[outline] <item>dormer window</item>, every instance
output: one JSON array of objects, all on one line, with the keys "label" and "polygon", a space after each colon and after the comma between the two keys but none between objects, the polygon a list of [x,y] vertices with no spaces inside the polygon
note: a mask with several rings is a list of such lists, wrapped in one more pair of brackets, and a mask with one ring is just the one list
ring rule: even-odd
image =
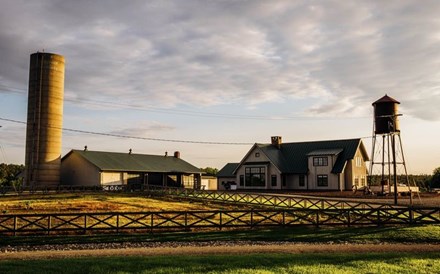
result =
[{"label": "dormer window", "polygon": [[328,157],[313,157],[313,166],[328,166]]}]

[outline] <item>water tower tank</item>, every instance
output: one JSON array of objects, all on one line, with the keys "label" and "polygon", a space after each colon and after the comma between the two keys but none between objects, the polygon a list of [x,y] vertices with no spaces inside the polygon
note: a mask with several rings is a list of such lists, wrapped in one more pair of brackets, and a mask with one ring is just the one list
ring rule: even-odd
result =
[{"label": "water tower tank", "polygon": [[401,103],[387,95],[384,96],[372,104],[374,108],[375,133],[376,134],[387,134],[395,132],[400,132],[398,116],[398,105]]},{"label": "water tower tank", "polygon": [[25,185],[32,186],[51,186],[59,184],[60,178],[61,152],[63,107],[64,81],[65,61],[63,56],[50,53],[38,52],[30,55],[28,107],[25,164],[26,168],[25,175]]}]

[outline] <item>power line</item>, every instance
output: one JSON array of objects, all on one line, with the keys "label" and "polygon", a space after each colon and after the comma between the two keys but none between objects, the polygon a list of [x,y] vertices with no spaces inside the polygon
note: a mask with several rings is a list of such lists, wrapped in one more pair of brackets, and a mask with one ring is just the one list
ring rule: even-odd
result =
[{"label": "power line", "polygon": [[[102,136],[122,138],[131,139],[166,142],[183,143],[197,144],[220,145],[251,145],[254,143],[234,142],[227,142],[205,141],[181,140],[175,139],[153,138],[147,137],[143,137],[124,135],[98,132],[82,130],[76,129],[55,127],[50,125],[45,125],[45,127],[51,128],[60,129],[64,131],[79,133]],[[26,122],[10,119],[0,117],[0,120],[9,122],[14,123],[23,124],[27,124]]]},{"label": "power line", "polygon": [[[142,105],[142,106],[134,104],[120,103],[99,100],[95,100],[80,98],[82,99],[64,98],[64,101],[76,103],[81,103],[104,106],[114,106],[132,109],[139,111],[162,113],[170,115],[181,115],[197,117],[208,118],[233,119],[254,120],[282,121],[285,120],[329,120],[340,119],[349,120],[370,118],[368,117],[351,117],[347,116],[341,117],[320,117],[298,116],[286,116],[272,117],[257,115],[248,115],[232,114],[222,113],[208,112],[185,110],[177,110],[162,108],[150,105]],[[4,87],[6,92],[20,93],[25,93],[26,91],[21,89],[8,86],[0,83],[0,87]]]}]

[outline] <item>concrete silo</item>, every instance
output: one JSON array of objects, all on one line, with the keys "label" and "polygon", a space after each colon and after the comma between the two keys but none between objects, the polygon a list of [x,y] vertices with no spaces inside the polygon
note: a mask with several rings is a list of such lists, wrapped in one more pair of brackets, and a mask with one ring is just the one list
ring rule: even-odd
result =
[{"label": "concrete silo", "polygon": [[56,54],[41,52],[31,54],[30,60],[28,106],[25,165],[26,169],[25,174],[25,186],[51,186],[58,185],[60,180],[61,151],[63,108],[64,82],[65,61],[63,56]]}]

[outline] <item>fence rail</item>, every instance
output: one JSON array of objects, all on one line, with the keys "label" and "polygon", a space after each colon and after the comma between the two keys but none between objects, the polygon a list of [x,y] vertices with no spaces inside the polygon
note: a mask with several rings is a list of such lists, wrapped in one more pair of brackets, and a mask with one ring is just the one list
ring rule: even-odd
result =
[{"label": "fence rail", "polygon": [[203,229],[243,228],[305,226],[367,226],[402,225],[440,224],[440,208],[413,209],[409,208],[393,209],[376,208],[374,209],[296,209],[274,210],[196,211],[133,212],[82,213],[32,214],[6,214],[0,215],[0,234],[7,235],[76,233],[75,234],[108,232],[117,233],[124,231],[157,232],[166,230],[181,231]]},{"label": "fence rail", "polygon": [[229,191],[204,190],[144,185],[118,185],[96,186],[78,186],[61,185],[49,187],[22,187],[18,189],[14,189],[11,187],[4,187],[0,188],[0,193],[35,194],[87,192],[100,192],[104,191],[117,192],[138,192],[156,196],[167,196],[204,201],[209,200],[220,202],[239,204],[255,205],[272,208],[284,208],[291,209],[295,208],[312,209],[336,209],[357,208],[366,209],[383,208],[396,209],[409,207],[402,205],[393,205],[384,203],[376,202],[355,201],[341,198],[317,197],[301,195],[265,194],[251,192]]},{"label": "fence rail", "polygon": [[205,200],[210,200],[229,203],[253,205],[276,208],[284,208],[291,209],[295,208],[308,209],[350,209],[354,208],[367,209],[384,208],[393,209],[408,208],[407,206],[393,205],[384,203],[355,201],[344,199],[322,197],[324,198],[300,195],[266,194],[244,192],[228,191],[201,190],[178,188],[150,186],[142,190],[152,195],[163,195],[188,199]]}]

